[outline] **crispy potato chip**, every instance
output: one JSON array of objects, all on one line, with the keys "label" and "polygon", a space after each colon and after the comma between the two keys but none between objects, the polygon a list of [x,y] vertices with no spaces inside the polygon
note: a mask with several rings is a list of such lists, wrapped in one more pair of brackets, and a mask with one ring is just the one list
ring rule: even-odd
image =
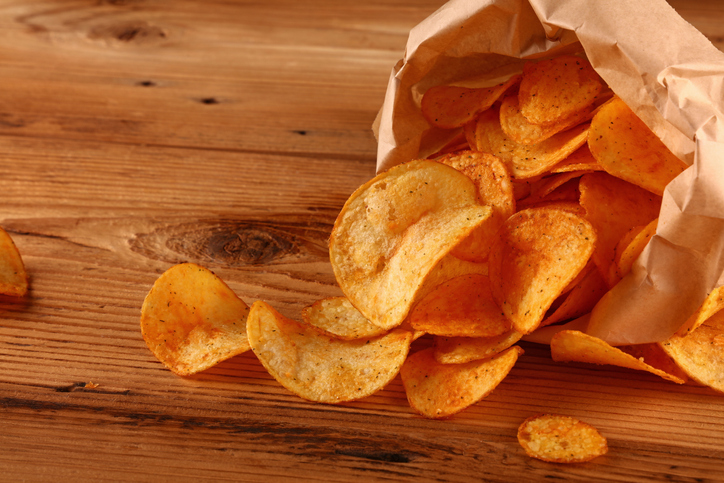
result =
[{"label": "crispy potato chip", "polygon": [[434,357],[432,348],[423,349],[411,355],[405,362],[400,373],[410,406],[425,417],[432,418],[440,418],[452,415],[478,402],[491,393],[511,370],[523,350],[517,346],[513,346],[493,358],[460,364],[439,364]]},{"label": "crispy potato chip", "polygon": [[570,320],[590,312],[601,297],[608,291],[608,287],[605,281],[595,266],[592,266],[584,272],[585,276],[580,280],[576,284],[568,293],[564,295],[560,305],[541,322],[541,326],[551,325],[566,320]]},{"label": "crispy potato chip", "polygon": [[484,338],[480,337],[449,337],[437,336],[433,338],[434,359],[437,361],[444,364],[456,364],[469,362],[475,360],[486,359],[510,347],[521,339],[522,334],[514,330],[508,332],[495,337]]},{"label": "crispy potato chip", "polygon": [[524,334],[532,332],[540,324],[549,308],[554,301],[587,264],[596,244],[596,234],[592,227],[585,219],[570,212],[546,208],[534,208],[521,211],[510,217],[500,230],[489,256],[489,275],[494,299],[512,322],[514,329]]},{"label": "crispy potato chip", "polygon": [[549,138],[557,133],[571,128],[576,125],[588,120],[592,110],[592,106],[587,106],[566,118],[546,125],[534,124],[528,121],[522,114],[519,108],[518,95],[512,95],[504,98],[501,104],[500,111],[500,121],[502,130],[510,139],[519,144],[530,145],[539,143]]},{"label": "crispy potato chip", "polygon": [[553,336],[550,343],[552,360],[562,362],[580,362],[604,365],[613,365],[636,370],[647,371],[670,381],[682,384],[686,382],[681,373],[675,374],[667,372],[663,369],[671,369],[670,364],[664,368],[652,366],[662,361],[657,358],[648,361],[641,355],[633,355],[626,352],[621,348],[614,347],[602,340],[579,331],[571,330],[563,330]]},{"label": "crispy potato chip", "polygon": [[4,229],[0,228],[0,294],[22,297],[27,293],[28,285],[28,279],[26,270],[20,254],[17,248],[9,234]]},{"label": "crispy potato chip", "polygon": [[174,373],[186,376],[205,370],[224,360],[247,351],[250,347],[247,338],[246,324],[249,308],[224,282],[208,269],[192,263],[183,263],[171,267],[158,278],[146,296],[142,306],[140,324],[144,340],[155,356]]},{"label": "crispy potato chip", "polygon": [[662,195],[667,184],[687,168],[686,164],[673,154],[653,132],[636,115],[621,99],[616,98],[599,109],[592,121],[588,144],[592,155],[608,173],[632,183],[657,195]]},{"label": "crispy potato chip", "polygon": [[551,414],[539,415],[526,419],[519,427],[517,436],[520,444],[529,456],[544,461],[556,463],[577,463],[589,461],[599,456],[606,454],[608,450],[607,441],[594,427],[573,417]]},{"label": "crispy potato chip", "polygon": [[473,119],[481,112],[491,107],[505,92],[508,88],[520,81],[520,76],[515,76],[502,83],[489,88],[473,88],[450,86],[438,86],[432,87],[426,91],[421,100],[421,112],[428,122],[433,126],[446,129],[460,127]]},{"label": "crispy potato chip", "polygon": [[510,323],[493,299],[490,289],[490,283],[488,277],[482,274],[470,274],[454,278],[438,286],[417,304],[410,314],[408,319],[412,327],[433,335],[476,337],[493,337],[504,333],[510,330]]},{"label": "crispy potato chip", "polygon": [[632,228],[621,240],[617,245],[614,254],[614,265],[617,277],[621,279],[630,272],[633,265],[645,248],[652,236],[655,235],[658,224],[658,217],[647,225]]},{"label": "crispy potato chip", "polygon": [[519,91],[519,102],[521,114],[531,123],[545,125],[567,118],[592,105],[603,88],[603,84],[598,75],[587,60],[579,57],[563,55],[555,58],[525,64]]},{"label": "crispy potato chip", "polygon": [[399,325],[408,314],[429,274],[442,259],[477,227],[491,216],[492,208],[478,204],[477,189],[469,178],[454,168],[430,160],[418,160],[396,166],[378,175],[353,193],[342,209],[335,223],[329,242],[330,260],[339,286],[355,307],[371,322],[386,329]]},{"label": "crispy potato chip", "polygon": [[302,316],[304,321],[311,326],[330,336],[346,340],[352,340],[367,337],[374,337],[382,334],[387,331],[370,322],[356,309],[345,296],[331,297],[320,300],[302,310]]},{"label": "crispy potato chip", "polygon": [[570,171],[572,172],[559,173],[544,177],[531,185],[531,192],[529,196],[519,201],[518,206],[519,209],[530,207],[545,201],[567,201],[579,203],[580,193],[578,187],[578,179],[588,172]]},{"label": "crispy potato chip", "polygon": [[552,168],[551,167],[550,173],[560,173],[572,171],[602,171],[603,169],[591,154],[586,143]]},{"label": "crispy potato chip", "polygon": [[700,306],[682,326],[677,332],[677,336],[683,336],[693,331],[709,318],[724,308],[724,286],[720,286],[710,292]]},{"label": "crispy potato chip", "polygon": [[516,143],[505,134],[500,124],[499,110],[494,107],[480,114],[477,122],[475,135],[477,151],[489,153],[498,157],[506,164],[512,176],[517,179],[523,179],[541,175],[559,163],[586,143],[589,123],[580,124],[568,130],[560,132],[537,144],[528,145]]},{"label": "crispy potato chip", "polygon": [[368,396],[381,389],[396,376],[407,355],[412,338],[411,331],[395,329],[381,336],[351,340],[343,340],[326,336],[311,328],[283,316],[265,302],[257,301],[252,305],[247,323],[248,337],[252,349],[262,364],[277,381],[290,391],[307,400],[325,403],[337,403],[355,400]]},{"label": "crispy potato chip", "polygon": [[592,258],[611,288],[617,281],[610,279],[610,265],[614,263],[615,247],[628,230],[635,226],[646,225],[658,217],[661,204],[661,198],[637,186],[603,172],[595,172],[584,175],[580,180],[579,187],[581,193],[580,200],[581,205],[586,211],[586,218],[594,227],[598,235],[598,243]]}]

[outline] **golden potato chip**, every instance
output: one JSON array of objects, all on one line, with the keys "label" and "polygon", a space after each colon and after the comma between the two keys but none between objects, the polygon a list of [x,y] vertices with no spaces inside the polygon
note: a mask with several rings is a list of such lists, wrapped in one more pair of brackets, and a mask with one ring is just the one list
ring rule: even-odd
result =
[{"label": "golden potato chip", "polygon": [[580,362],[604,365],[613,365],[636,370],[647,371],[670,381],[682,384],[686,382],[680,373],[669,373],[664,369],[671,369],[671,365],[656,367],[652,364],[661,364],[661,359],[657,357],[647,361],[642,355],[633,355],[626,352],[621,348],[614,347],[602,340],[579,331],[571,330],[563,330],[553,336],[550,343],[552,360],[562,362]]},{"label": "golden potato chip", "polygon": [[686,164],[673,154],[636,114],[618,97],[600,108],[592,120],[588,144],[592,155],[607,172],[617,177],[630,182],[657,195],[662,195],[667,184],[687,168]]},{"label": "golden potato chip", "polygon": [[380,336],[350,340],[344,340],[324,335],[313,329],[281,315],[268,304],[257,300],[251,307],[247,323],[248,337],[252,349],[262,364],[273,377],[288,390],[305,399],[325,403],[337,403],[355,400],[368,396],[381,389],[396,376],[407,356],[413,333],[399,328]]},{"label": "golden potato chip", "polygon": [[616,276],[620,279],[630,272],[633,265],[645,248],[652,236],[655,235],[658,224],[658,217],[647,225],[632,228],[621,240],[617,245],[614,254],[614,264],[616,272]]},{"label": "golden potato chip", "polygon": [[489,273],[493,298],[512,322],[514,329],[524,334],[532,332],[540,324],[549,308],[554,301],[587,264],[596,244],[596,234],[591,225],[583,218],[567,211],[545,208],[534,208],[521,211],[510,217],[500,230],[489,256]]},{"label": "golden potato chip", "polygon": [[346,297],[331,297],[320,300],[302,310],[302,317],[306,323],[328,335],[346,340],[352,340],[361,338],[379,336],[387,331],[368,321],[351,303]]},{"label": "golden potato chip", "polygon": [[580,123],[588,120],[592,110],[592,106],[587,106],[566,118],[546,125],[534,124],[528,121],[522,114],[519,108],[518,95],[512,95],[504,98],[501,104],[500,111],[500,121],[502,130],[510,139],[519,144],[530,145],[539,143],[549,138],[559,132],[567,130]]},{"label": "golden potato chip", "polygon": [[421,111],[426,120],[433,126],[446,129],[460,127],[473,119],[481,112],[487,109],[504,94],[506,90],[520,81],[520,76],[515,76],[502,83],[489,88],[473,88],[449,86],[438,86],[432,87],[425,92],[421,101]]},{"label": "golden potato chip", "polygon": [[517,436],[520,444],[529,456],[544,461],[556,463],[577,463],[589,461],[599,456],[606,454],[608,450],[607,440],[592,426],[573,417],[551,414],[539,415],[526,419],[519,427]]},{"label": "golden potato chip", "polygon": [[586,143],[584,144],[558,164],[551,168],[550,173],[560,173],[572,171],[599,171],[603,170],[599,163],[593,157]]},{"label": "golden potato chip", "polygon": [[585,271],[585,275],[569,292],[564,295],[560,305],[551,313],[544,318],[540,325],[544,326],[575,318],[590,312],[598,301],[608,290],[608,286],[598,270],[595,266],[592,266]]},{"label": "golden potato chip", "polygon": [[411,312],[408,319],[412,327],[433,335],[476,337],[492,337],[505,333],[511,329],[510,323],[492,298],[488,276],[481,274],[470,274],[454,278],[438,286],[422,299]]},{"label": "golden potato chip", "polygon": [[598,241],[596,249],[592,258],[611,287],[617,282],[610,279],[610,265],[614,263],[615,247],[628,230],[635,226],[646,225],[658,217],[661,204],[661,198],[637,186],[603,172],[595,172],[584,175],[581,179],[579,184],[580,194],[580,204],[586,211],[586,219],[593,225],[598,235]]},{"label": "golden potato chip", "polygon": [[427,160],[417,160],[396,166],[378,175],[353,193],[342,209],[335,223],[329,242],[330,259],[338,284],[351,303],[371,322],[386,329],[399,325],[406,317],[427,277],[435,267],[454,247],[491,216],[492,208],[478,204],[477,188],[468,177],[450,166]]},{"label": "golden potato chip", "polygon": [[209,368],[224,360],[247,351],[250,347],[247,338],[246,321],[249,311],[248,307],[224,282],[208,269],[192,263],[183,263],[171,267],[158,278],[146,296],[142,306],[140,324],[143,337],[150,350],[166,366],[175,373],[181,375],[191,375]]},{"label": "golden potato chip", "polygon": [[462,364],[439,364],[434,357],[432,348],[423,349],[411,355],[405,362],[400,373],[410,406],[425,417],[432,418],[440,418],[452,415],[478,402],[491,393],[511,370],[523,350],[517,346],[513,346],[493,358],[469,362]]},{"label": "golden potato chip", "polygon": [[28,279],[26,270],[20,254],[17,248],[9,234],[4,229],[0,228],[0,294],[22,297],[27,293],[28,285]]},{"label": "golden potato chip", "polygon": [[521,339],[522,334],[513,330],[498,336],[485,338],[481,337],[451,337],[435,336],[433,339],[434,360],[444,364],[458,364],[488,358],[510,347]]},{"label": "golden potato chip", "polygon": [[545,201],[568,201],[578,203],[580,195],[578,187],[578,179],[588,172],[571,171],[571,172],[560,173],[547,176],[532,184],[530,195],[519,201],[518,206],[519,209],[531,207]]},{"label": "golden potato chip", "polygon": [[567,118],[592,105],[603,88],[603,82],[587,60],[579,57],[565,55],[554,58],[525,64],[519,90],[519,104],[521,113],[530,123],[546,125]]},{"label": "golden potato chip", "polygon": [[588,134],[589,123],[580,124],[568,130],[560,132],[537,144],[528,145],[516,143],[505,134],[500,124],[499,109],[493,107],[482,113],[478,119],[475,135],[477,151],[489,153],[498,157],[506,164],[512,176],[517,179],[521,179],[533,177],[543,174],[556,165],[585,144]]},{"label": "golden potato chip", "polygon": [[720,286],[710,292],[700,306],[682,326],[677,332],[677,335],[682,337],[694,330],[709,318],[724,308],[724,286]]}]

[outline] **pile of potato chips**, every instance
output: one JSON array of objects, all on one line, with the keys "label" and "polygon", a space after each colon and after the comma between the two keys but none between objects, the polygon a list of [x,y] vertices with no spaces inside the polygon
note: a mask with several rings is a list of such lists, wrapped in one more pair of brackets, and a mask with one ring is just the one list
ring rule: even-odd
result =
[{"label": "pile of potato chips", "polygon": [[[664,187],[688,166],[675,157],[623,101],[614,95],[583,56],[562,56],[526,63],[522,73],[493,88],[433,87],[422,96],[421,111],[432,127],[451,130],[453,141],[429,159],[412,160],[380,173],[352,194],[337,217],[329,242],[330,261],[343,296],[318,301],[303,311],[303,322],[289,319],[261,300],[248,307],[210,271],[193,264],[176,265],[159,278],[143,304],[141,323],[144,338],[155,355],[177,374],[192,374],[250,348],[273,377],[295,394],[312,401],[337,403],[369,396],[400,374],[411,407],[428,418],[450,416],[481,400],[505,378],[523,351],[515,343],[538,328],[566,322],[589,312],[604,294],[628,273],[655,231]],[[651,372],[679,384],[692,379],[724,392],[724,348],[722,295],[717,289],[673,338],[658,344],[616,347],[579,331],[563,330],[553,337],[551,348],[553,360],[611,364]],[[433,340],[431,346],[409,353],[412,342],[423,335]],[[523,440],[533,437],[521,428]]]}]

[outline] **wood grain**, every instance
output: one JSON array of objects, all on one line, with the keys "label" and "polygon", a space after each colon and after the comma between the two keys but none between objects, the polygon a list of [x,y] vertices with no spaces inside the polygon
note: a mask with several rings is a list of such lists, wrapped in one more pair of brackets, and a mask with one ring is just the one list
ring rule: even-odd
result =
[{"label": "wood grain", "polygon": [[[711,481],[719,479],[724,460],[724,398],[705,387],[672,384],[648,374],[586,365],[553,363],[546,347],[529,344],[510,376],[486,400],[445,421],[423,420],[409,409],[399,377],[382,391],[362,401],[331,406],[311,403],[292,395],[272,379],[251,353],[243,354],[198,375],[181,379],[164,368],[146,348],[138,327],[141,302],[158,275],[174,263],[191,260],[213,269],[247,303],[263,298],[288,317],[299,318],[302,308],[322,297],[339,294],[327,257],[327,240],[336,215],[351,192],[373,175],[376,146],[370,127],[383,98],[390,70],[402,54],[409,30],[443,3],[439,0],[350,2],[273,0],[269,2],[121,0],[7,0],[0,4],[0,223],[18,244],[30,275],[30,295],[23,300],[0,297],[0,480],[15,481],[413,481],[526,481],[548,479],[575,481]],[[610,454],[583,465],[561,466],[528,459],[515,439],[520,421],[540,411],[574,415],[596,426],[609,440]],[[724,6],[718,2],[672,0],[672,4],[720,48],[724,45]]]}]

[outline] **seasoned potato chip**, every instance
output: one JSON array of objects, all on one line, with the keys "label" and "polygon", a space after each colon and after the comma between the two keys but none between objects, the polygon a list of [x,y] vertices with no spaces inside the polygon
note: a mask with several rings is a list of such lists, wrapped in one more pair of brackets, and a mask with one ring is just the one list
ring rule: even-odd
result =
[{"label": "seasoned potato chip", "polygon": [[460,364],[439,364],[434,357],[432,348],[423,349],[411,355],[405,362],[400,373],[410,406],[424,416],[430,418],[440,418],[452,415],[478,402],[491,393],[511,370],[523,350],[517,346],[513,346],[493,358]]},{"label": "seasoned potato chip", "polygon": [[599,109],[592,121],[588,144],[592,155],[608,173],[632,183],[657,195],[662,195],[667,184],[687,168],[686,164],[673,154],[653,132],[636,115],[621,99],[616,98]]},{"label": "seasoned potato chip", "polygon": [[26,270],[20,254],[11,237],[4,229],[0,228],[0,294],[22,297],[27,293],[28,285],[28,279]]},{"label": "seasoned potato chip", "polygon": [[552,175],[544,177],[532,185],[530,195],[519,201],[518,206],[519,209],[531,207],[545,201],[569,201],[578,203],[580,195],[578,187],[578,179],[587,172],[572,171]]},{"label": "seasoned potato chip", "polygon": [[596,234],[591,225],[583,218],[567,211],[545,208],[534,208],[521,211],[510,217],[503,226],[491,250],[489,260],[489,275],[494,299],[512,322],[515,330],[527,335],[538,327],[552,303],[575,278],[586,265],[594,249],[596,241]]},{"label": "seasoned potato chip", "polygon": [[537,144],[528,145],[516,143],[505,134],[500,124],[499,110],[494,107],[480,114],[477,122],[475,135],[477,151],[489,153],[498,157],[506,164],[512,176],[517,179],[531,178],[543,174],[556,165],[585,144],[588,134],[589,123],[580,124],[568,130],[560,132]]},{"label": "seasoned potato chip", "polygon": [[587,144],[585,144],[571,154],[562,161],[549,170],[552,173],[560,173],[572,171],[599,171],[604,170],[591,154]]},{"label": "seasoned potato chip", "polygon": [[617,280],[610,280],[610,265],[614,263],[615,247],[628,230],[635,226],[646,225],[658,217],[661,204],[661,198],[637,186],[603,172],[595,172],[584,175],[581,179],[579,184],[581,205],[586,211],[586,218],[594,227],[598,235],[598,243],[592,258],[607,281],[612,287]]},{"label": "seasoned potato chip", "polygon": [[351,303],[346,297],[331,297],[320,300],[302,310],[303,321],[328,335],[346,340],[352,340],[361,338],[379,336],[387,331],[368,321]]},{"label": "seasoned potato chip", "polygon": [[510,330],[510,323],[493,299],[490,289],[490,283],[488,277],[482,274],[471,274],[454,278],[438,286],[422,299],[411,312],[408,319],[412,327],[433,335],[476,337],[493,337],[504,333]]},{"label": "seasoned potato chip", "polygon": [[699,327],[704,322],[722,309],[724,308],[724,286],[720,286],[710,292],[700,306],[682,326],[677,332],[677,336],[683,336]]},{"label": "seasoned potato chip", "polygon": [[500,121],[502,130],[510,139],[519,144],[530,145],[539,143],[549,138],[559,132],[567,130],[584,121],[588,120],[592,110],[592,106],[587,106],[568,117],[546,125],[534,124],[528,121],[522,114],[519,108],[518,95],[512,95],[504,98],[501,104],[500,111]]},{"label": "seasoned potato chip", "polygon": [[613,365],[636,370],[648,371],[667,380],[681,384],[685,383],[687,377],[668,363],[661,365],[663,359],[659,356],[646,359],[641,348],[636,349],[636,355],[625,352],[623,348],[614,347],[599,338],[574,330],[563,330],[553,336],[550,343],[551,353],[553,361],[568,362],[581,362],[605,365]]},{"label": "seasoned potato chip", "polygon": [[630,272],[633,265],[645,248],[652,236],[655,235],[658,224],[658,217],[647,225],[632,228],[621,240],[617,245],[614,254],[614,264],[616,276],[620,279]]},{"label": "seasoned potato chip", "polygon": [[311,328],[283,316],[263,301],[256,301],[252,306],[247,323],[248,337],[252,349],[262,364],[277,381],[290,391],[307,400],[326,403],[336,403],[355,400],[368,396],[381,389],[396,376],[407,355],[412,338],[411,331],[395,329],[381,336],[350,340],[343,340],[326,336]]},{"label": "seasoned potato chip", "polygon": [[519,82],[521,76],[515,76],[502,83],[489,88],[472,88],[449,86],[438,86],[432,87],[426,91],[421,100],[421,112],[428,122],[433,126],[446,129],[460,127],[473,119],[481,112],[487,109],[504,94],[507,89]]},{"label": "seasoned potato chip", "polygon": [[249,308],[224,282],[208,269],[192,263],[183,263],[170,268],[157,279],[143,302],[140,321],[142,335],[149,348],[160,361],[175,373],[181,375],[191,375],[209,368],[224,360],[247,351],[250,347],[247,338],[246,324]]},{"label": "seasoned potato chip", "polygon": [[492,208],[478,204],[477,188],[466,175],[449,166],[429,160],[418,160],[399,165],[377,176],[354,192],[342,209],[335,223],[329,242],[330,259],[338,284],[354,306],[372,323],[386,329],[399,325],[407,316],[430,272],[454,247],[491,216]]},{"label": "seasoned potato chip", "polygon": [[520,340],[522,336],[519,332],[513,330],[495,337],[484,338],[480,337],[449,337],[437,336],[433,339],[434,356],[437,361],[444,364],[455,364],[488,358],[508,348]]},{"label": "seasoned potato chip", "polygon": [[519,91],[519,102],[521,114],[531,123],[545,125],[567,118],[592,105],[603,88],[603,82],[587,60],[579,57],[565,55],[554,58],[525,64]]},{"label": "seasoned potato chip", "polygon": [[578,281],[569,292],[564,295],[560,305],[541,322],[541,326],[549,325],[563,321],[570,320],[590,312],[601,297],[608,291],[608,286],[595,265],[583,272],[586,275]]},{"label": "seasoned potato chip", "polygon": [[518,429],[518,441],[530,457],[553,463],[577,463],[589,461],[599,456],[606,454],[608,450],[607,441],[594,427],[573,417],[551,414],[533,416],[525,420]]}]

